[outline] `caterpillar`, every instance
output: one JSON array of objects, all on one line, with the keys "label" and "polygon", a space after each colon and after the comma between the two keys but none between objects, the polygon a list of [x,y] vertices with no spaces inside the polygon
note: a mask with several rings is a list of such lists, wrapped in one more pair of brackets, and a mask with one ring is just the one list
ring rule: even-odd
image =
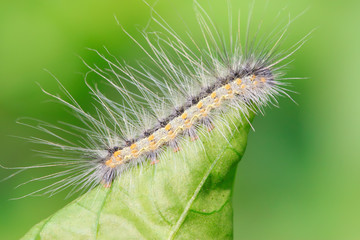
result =
[{"label": "caterpillar", "polygon": [[[141,32],[147,46],[140,43],[123,29],[126,34],[131,38],[148,57],[151,67],[141,63],[136,68],[119,61],[105,47],[106,55],[92,49],[106,64],[106,68],[92,66],[83,61],[90,71],[86,74],[85,81],[97,104],[94,115],[86,112],[59,80],[59,84],[68,99],[63,98],[43,90],[47,94],[73,110],[83,126],[79,126],[67,123],[62,127],[39,121],[35,127],[56,138],[59,142],[33,137],[29,139],[34,142],[51,146],[45,156],[60,160],[53,163],[30,167],[20,168],[20,171],[31,168],[59,166],[66,169],[55,173],[30,180],[61,179],[52,184],[29,194],[53,194],[71,187],[73,192],[94,187],[101,184],[105,187],[110,187],[113,181],[125,171],[142,164],[156,165],[164,149],[171,148],[176,155],[181,149],[181,144],[184,138],[196,141],[205,128],[211,136],[212,128],[217,127],[214,123],[231,109],[236,109],[247,119],[251,113],[263,113],[265,107],[270,105],[278,106],[277,98],[282,95],[291,98],[286,87],[290,78],[284,76],[285,61],[295,53],[306,41],[307,35],[286,51],[277,50],[287,31],[290,21],[283,27],[276,29],[265,38],[250,38],[248,29],[243,44],[239,21],[236,35],[231,30],[233,21],[230,20],[230,38],[224,37],[204,9],[195,1],[195,7],[202,39],[199,41],[190,36],[188,42],[184,41],[152,7],[152,22],[162,29],[163,33],[145,30]],[[87,79],[93,74],[106,82],[118,95],[120,101],[112,99],[98,87],[90,85]],[[61,131],[64,135],[69,134],[79,138],[79,142],[73,142],[62,136]],[[232,123],[222,121],[226,126]]]}]

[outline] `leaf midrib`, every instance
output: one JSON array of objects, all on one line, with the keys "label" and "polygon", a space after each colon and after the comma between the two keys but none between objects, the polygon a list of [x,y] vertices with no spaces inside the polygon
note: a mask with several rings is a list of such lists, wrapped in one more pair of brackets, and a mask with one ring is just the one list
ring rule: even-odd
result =
[{"label": "leaf midrib", "polygon": [[[192,205],[192,204],[196,198],[203,186],[208,177],[216,164],[221,157],[228,148],[226,147],[217,157],[211,165],[200,182],[198,186],[195,190],[194,193],[188,202],[188,203],[184,209],[184,210],[180,216],[179,220],[176,223],[174,228],[170,233],[168,240],[173,240],[176,234],[180,228],[189,212]],[[233,131],[230,136],[229,143],[233,138],[235,133]]]}]

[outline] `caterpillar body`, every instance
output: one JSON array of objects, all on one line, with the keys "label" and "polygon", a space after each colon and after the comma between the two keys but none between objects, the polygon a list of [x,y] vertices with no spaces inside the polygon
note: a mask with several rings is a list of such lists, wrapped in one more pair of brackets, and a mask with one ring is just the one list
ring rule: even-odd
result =
[{"label": "caterpillar body", "polygon": [[[117,169],[133,161],[136,162],[143,158],[150,159],[152,165],[158,161],[157,156],[162,146],[168,145],[172,147],[175,152],[179,151],[179,146],[178,139],[179,135],[188,135],[193,140],[198,139],[196,128],[201,124],[205,125],[209,132],[214,127],[211,118],[212,113],[230,101],[235,101],[244,112],[250,103],[257,101],[257,105],[264,104],[268,101],[268,94],[277,92],[272,87],[275,83],[270,70],[265,68],[259,68],[257,64],[256,69],[248,69],[247,73],[241,72],[236,72],[232,75],[218,80],[212,85],[203,90],[196,96],[191,99],[185,104],[179,108],[174,110],[173,113],[163,120],[160,120],[158,124],[151,129],[147,130],[138,138],[129,140],[121,147],[115,147],[109,150],[109,155],[100,162],[105,167],[103,181],[108,186],[116,175],[113,171],[117,171]],[[252,99],[254,95],[258,99]]]},{"label": "caterpillar body", "polygon": [[[285,78],[282,70],[287,65],[283,63],[305,43],[306,36],[286,51],[276,51],[282,41],[289,24],[273,32],[265,38],[249,40],[248,31],[244,45],[240,35],[240,26],[238,22],[238,32],[233,36],[231,31],[228,39],[221,35],[206,12],[195,2],[199,27],[203,40],[197,41],[190,36],[191,46],[185,43],[171,27],[153,10],[152,21],[166,33],[165,38],[162,33],[143,30],[142,34],[147,44],[147,48],[142,45],[129,34],[130,38],[148,55],[152,66],[141,64],[136,68],[120,62],[106,50],[107,56],[93,49],[108,66],[104,69],[89,65],[84,61],[90,70],[86,77],[86,83],[98,104],[95,114],[90,114],[83,109],[63,86],[59,83],[69,100],[43,91],[71,108],[84,125],[83,127],[65,123],[66,129],[40,121],[36,127],[56,138],[58,141],[35,138],[29,138],[35,142],[52,146],[46,155],[60,160],[54,163],[31,167],[20,168],[20,171],[30,168],[60,166],[66,169],[50,175],[30,180],[61,179],[52,184],[29,194],[53,194],[72,186],[72,192],[102,184],[107,188],[123,172],[142,163],[156,164],[165,148],[172,148],[174,153],[180,151],[182,138],[189,138],[193,141],[197,140],[203,128],[210,132],[215,126],[214,121],[222,118],[229,108],[236,108],[245,118],[250,112],[262,113],[265,106],[278,104],[277,96],[289,96],[285,87],[289,78]],[[104,80],[119,94],[119,99],[111,99],[97,87],[89,85],[87,79],[92,73]],[[59,132],[79,137],[79,142],[73,142],[64,138]],[[128,89],[137,88],[138,93]],[[232,123],[222,122],[228,125]]]}]

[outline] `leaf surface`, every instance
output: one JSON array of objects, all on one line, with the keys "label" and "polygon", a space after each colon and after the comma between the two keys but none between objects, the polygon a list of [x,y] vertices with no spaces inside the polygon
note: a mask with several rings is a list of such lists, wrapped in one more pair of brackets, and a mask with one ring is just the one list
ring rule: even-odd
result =
[{"label": "leaf surface", "polygon": [[228,128],[219,122],[215,124],[216,128],[209,133],[201,134],[200,139],[193,142],[183,139],[181,147],[181,152],[173,153],[171,149],[167,149],[161,155],[159,163],[154,166],[147,161],[140,166],[123,173],[109,188],[99,186],[88,192],[43,221],[34,226],[22,239],[78,239],[212,239],[232,239],[233,233],[233,224],[232,193],[237,164],[243,156],[246,147],[248,131],[250,127],[249,123],[234,110],[227,115]]}]

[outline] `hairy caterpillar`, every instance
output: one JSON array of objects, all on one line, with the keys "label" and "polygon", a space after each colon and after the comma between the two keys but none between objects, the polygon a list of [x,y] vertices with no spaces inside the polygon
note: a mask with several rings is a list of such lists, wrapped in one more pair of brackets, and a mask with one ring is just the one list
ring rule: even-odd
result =
[{"label": "hairy caterpillar", "polygon": [[[286,53],[276,51],[288,27],[280,30],[279,38],[274,38],[275,33],[257,43],[247,39],[245,45],[241,44],[240,32],[226,42],[206,13],[197,4],[199,25],[204,38],[202,43],[189,38],[195,44],[194,50],[187,45],[156,12],[153,19],[169,36],[165,37],[155,32],[144,32],[144,37],[148,44],[149,50],[138,44],[148,55],[156,69],[142,65],[137,69],[120,62],[109,54],[108,58],[99,52],[99,56],[108,64],[107,70],[88,65],[92,72],[109,83],[121,96],[125,104],[112,100],[98,89],[88,85],[99,104],[95,116],[85,112],[70,94],[63,88],[69,99],[65,100],[57,96],[49,94],[74,110],[85,126],[81,127],[67,124],[72,130],[71,134],[77,134],[84,141],[80,143],[69,142],[55,131],[70,131],[45,123],[39,123],[38,128],[58,138],[63,143],[34,138],[31,140],[40,143],[49,145],[64,151],[48,151],[50,157],[61,159],[54,164],[67,168],[60,172],[33,180],[61,177],[60,181],[30,194],[43,193],[52,194],[72,186],[74,191],[95,186],[100,183],[108,187],[116,177],[129,168],[145,162],[156,163],[164,148],[169,147],[176,152],[181,149],[182,138],[187,137],[195,141],[198,137],[200,127],[204,126],[210,131],[214,126],[213,122],[227,112],[228,108],[237,108],[245,117],[251,112],[261,112],[266,105],[277,105],[276,96],[287,94],[282,69],[282,63],[304,43],[303,38]],[[125,83],[131,84],[139,90],[139,94],[125,88]]]}]

